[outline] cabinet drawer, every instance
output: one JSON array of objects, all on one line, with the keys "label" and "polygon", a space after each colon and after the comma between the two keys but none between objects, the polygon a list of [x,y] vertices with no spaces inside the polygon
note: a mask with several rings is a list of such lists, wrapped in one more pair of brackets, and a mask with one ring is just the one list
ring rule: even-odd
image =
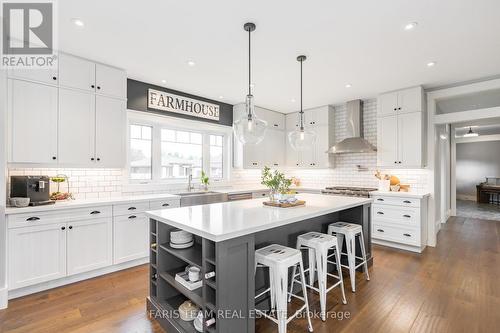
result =
[{"label": "cabinet drawer", "polygon": [[378,204],[391,205],[407,207],[420,207],[420,199],[409,198],[401,197],[381,196],[375,195],[377,196],[373,196],[374,202],[374,203]]},{"label": "cabinet drawer", "polygon": [[18,214],[8,216],[8,228],[22,227],[36,225],[44,225],[48,224],[80,220],[87,220],[97,218],[112,217],[112,206],[92,206],[94,207],[66,209],[46,212],[38,212]]},{"label": "cabinet drawer", "polygon": [[374,222],[378,222],[378,221],[409,226],[420,227],[420,211],[418,208],[406,207],[391,206],[387,205],[373,204],[372,209],[373,214],[372,218]]},{"label": "cabinet drawer", "polygon": [[414,228],[401,228],[387,225],[379,223],[373,223],[372,238],[390,241],[400,243],[411,245],[420,246],[420,233],[418,229]]},{"label": "cabinet drawer", "polygon": [[180,207],[180,199],[174,198],[168,198],[166,199],[157,200],[151,201],[149,203],[149,208],[150,210],[154,210],[170,208]]},{"label": "cabinet drawer", "polygon": [[139,202],[123,204],[113,205],[113,216],[119,216],[133,214],[137,214],[142,213],[149,209],[149,202],[147,201],[142,201],[144,202]]}]

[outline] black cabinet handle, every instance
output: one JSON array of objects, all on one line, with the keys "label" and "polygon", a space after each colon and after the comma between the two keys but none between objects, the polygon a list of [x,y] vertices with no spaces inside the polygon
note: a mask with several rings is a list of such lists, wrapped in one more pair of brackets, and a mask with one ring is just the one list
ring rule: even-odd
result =
[{"label": "black cabinet handle", "polygon": [[379,201],[384,201],[384,199],[380,198],[376,199]]},{"label": "black cabinet handle", "polygon": [[279,125],[277,124],[273,124],[274,127],[279,127]]},{"label": "black cabinet handle", "polygon": [[129,207],[128,209],[129,211],[134,210],[138,209],[137,208],[132,206],[133,207]]},{"label": "black cabinet handle", "polygon": [[407,233],[402,234],[407,237],[411,237],[411,235]]},{"label": "black cabinet handle", "polygon": [[38,217],[30,217],[25,220],[27,221],[36,221],[41,219]]},{"label": "black cabinet handle", "polygon": [[56,156],[52,156],[52,160],[56,160]]},{"label": "black cabinet handle", "polygon": [[91,88],[95,88],[95,85],[91,85]]},{"label": "black cabinet handle", "polygon": [[403,216],[403,217],[410,218],[411,218],[411,216],[406,214],[404,215]]},{"label": "black cabinet handle", "polygon": [[136,215],[132,215],[127,218],[132,219],[134,219],[138,217]]},{"label": "black cabinet handle", "polygon": [[384,215],[384,213],[379,211],[378,213],[377,211],[377,214],[382,215]]},{"label": "black cabinet handle", "polygon": [[63,226],[62,228],[61,226],[61,230],[63,230],[63,231],[67,228]]},{"label": "black cabinet handle", "polygon": [[102,88],[99,86],[97,86],[97,89],[100,90]]},{"label": "black cabinet handle", "polygon": [[57,77],[55,76],[52,77],[53,80],[57,80]]},{"label": "black cabinet handle", "polygon": [[412,202],[408,200],[404,200],[403,202],[407,204],[413,203]]},{"label": "black cabinet handle", "polygon": [[265,193],[260,194],[263,196],[264,196],[268,195]]},{"label": "black cabinet handle", "polygon": [[395,164],[397,164],[397,161],[394,161]]},{"label": "black cabinet handle", "polygon": [[400,161],[397,163],[401,164],[403,162]]},{"label": "black cabinet handle", "polygon": [[102,213],[99,211],[93,211],[89,214],[94,215]]},{"label": "black cabinet handle", "polygon": [[399,107],[398,110],[401,110],[401,107]]},{"label": "black cabinet handle", "polygon": [[94,157],[89,158],[92,160],[90,161],[94,161],[95,160]]},{"label": "black cabinet handle", "polygon": [[73,227],[74,226],[69,226],[69,229],[72,229]]},{"label": "black cabinet handle", "polygon": [[161,205],[163,206],[161,207],[167,207],[171,205],[169,203],[165,203]]},{"label": "black cabinet handle", "polygon": [[382,229],[377,229],[378,232],[383,232],[381,233],[386,232]]},{"label": "black cabinet handle", "polygon": [[100,158],[98,156],[97,161],[100,161]]}]

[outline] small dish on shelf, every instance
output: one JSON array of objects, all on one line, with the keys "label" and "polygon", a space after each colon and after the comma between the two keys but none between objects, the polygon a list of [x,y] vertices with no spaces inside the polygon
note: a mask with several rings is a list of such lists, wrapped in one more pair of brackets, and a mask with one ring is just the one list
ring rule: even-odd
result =
[{"label": "small dish on shelf", "polygon": [[184,301],[179,307],[179,317],[184,321],[192,321],[196,319],[199,313],[199,308],[190,301]]},{"label": "small dish on shelf", "polygon": [[170,246],[175,249],[185,249],[190,247],[194,245],[194,240],[184,243],[178,244],[170,242]]}]

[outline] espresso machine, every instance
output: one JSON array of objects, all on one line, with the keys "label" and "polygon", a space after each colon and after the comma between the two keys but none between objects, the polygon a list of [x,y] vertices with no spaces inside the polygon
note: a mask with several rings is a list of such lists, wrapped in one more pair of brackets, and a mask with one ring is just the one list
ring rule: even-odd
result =
[{"label": "espresso machine", "polygon": [[50,178],[47,176],[10,176],[10,197],[21,197],[30,198],[30,206],[35,206],[51,204],[56,202],[50,199]]}]

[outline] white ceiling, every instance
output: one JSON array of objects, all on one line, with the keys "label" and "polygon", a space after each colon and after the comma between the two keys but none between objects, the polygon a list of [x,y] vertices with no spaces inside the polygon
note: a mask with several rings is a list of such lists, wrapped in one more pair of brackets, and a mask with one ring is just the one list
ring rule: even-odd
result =
[{"label": "white ceiling", "polygon": [[[59,0],[59,44],[61,50],[127,69],[129,77],[215,99],[224,96],[223,100],[229,103],[242,102],[246,93],[247,71],[247,35],[241,26],[248,21],[256,22],[257,28],[253,35],[253,74],[255,86],[254,93],[257,105],[283,112],[295,111],[299,105],[299,66],[295,56],[303,53],[309,57],[304,64],[304,108],[344,102],[350,99],[375,97],[378,93],[420,84],[427,88],[500,74],[500,0],[351,0],[298,1],[294,0],[220,0],[216,1],[196,0],[145,0],[141,1],[97,0]],[[403,25],[414,21],[418,22],[417,28],[406,32]],[[86,24],[82,29],[71,23],[71,18],[79,18]],[[193,68],[187,65],[188,59],[197,62]],[[430,68],[425,64],[436,60],[437,65]],[[351,88],[344,87],[348,83],[352,84]]]}]

